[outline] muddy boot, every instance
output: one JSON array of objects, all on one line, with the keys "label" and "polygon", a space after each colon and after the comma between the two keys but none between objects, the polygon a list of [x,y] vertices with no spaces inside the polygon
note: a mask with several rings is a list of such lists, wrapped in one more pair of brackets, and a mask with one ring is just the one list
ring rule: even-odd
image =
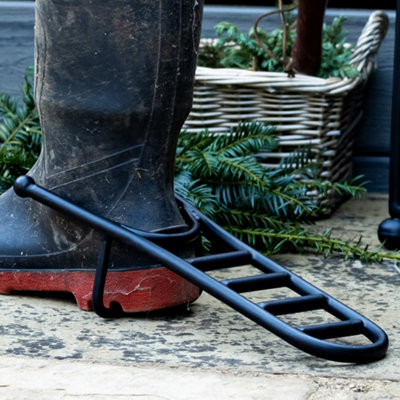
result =
[{"label": "muddy boot", "polygon": [[[35,93],[43,134],[43,148],[38,161],[29,173],[38,183],[71,201],[99,215],[138,229],[154,232],[184,231],[187,226],[176,205],[173,189],[174,162],[177,137],[191,107],[194,73],[202,10],[202,0],[139,0],[91,1],[37,0],[35,36]],[[72,292],[81,309],[91,309],[92,287],[101,238],[99,234],[33,201],[19,198],[10,189],[0,199],[0,294],[23,290]],[[195,300],[200,293],[196,287],[164,268],[141,256],[114,244],[104,297],[106,307],[118,302],[126,312],[145,311],[178,305]],[[176,252],[183,257],[193,256],[192,246],[183,244]]]}]

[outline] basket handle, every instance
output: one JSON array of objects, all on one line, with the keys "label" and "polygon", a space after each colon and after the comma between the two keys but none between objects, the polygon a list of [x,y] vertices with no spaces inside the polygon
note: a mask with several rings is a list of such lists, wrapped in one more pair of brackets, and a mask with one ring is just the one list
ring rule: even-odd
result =
[{"label": "basket handle", "polygon": [[350,63],[357,68],[358,71],[362,71],[370,58],[376,55],[389,27],[389,20],[387,14],[381,11],[375,11],[370,16],[360,35],[351,58]]}]

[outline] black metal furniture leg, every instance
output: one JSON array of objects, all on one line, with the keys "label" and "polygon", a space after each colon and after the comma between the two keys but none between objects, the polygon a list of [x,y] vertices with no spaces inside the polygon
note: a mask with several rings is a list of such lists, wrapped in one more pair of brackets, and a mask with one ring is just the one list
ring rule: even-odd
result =
[{"label": "black metal furniture leg", "polygon": [[393,80],[392,110],[391,133],[390,173],[389,188],[389,213],[391,217],[385,220],[379,225],[378,232],[379,240],[384,243],[385,247],[391,250],[400,249],[400,159],[399,161],[400,153],[400,20],[399,16],[400,8],[400,0],[397,0],[396,22],[395,41],[394,67]]}]

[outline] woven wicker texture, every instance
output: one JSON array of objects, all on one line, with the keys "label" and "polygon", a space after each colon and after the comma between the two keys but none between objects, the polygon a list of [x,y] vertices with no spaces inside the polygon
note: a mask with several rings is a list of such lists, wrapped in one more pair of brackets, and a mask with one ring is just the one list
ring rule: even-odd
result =
[{"label": "woven wicker texture", "polygon": [[[265,153],[268,157],[268,167],[278,167],[282,159],[301,146],[309,145],[315,157],[321,164],[320,178],[327,178],[336,182],[344,182],[351,174],[351,165],[352,147],[355,128],[362,116],[363,101],[365,85],[376,64],[377,53],[388,27],[388,18],[385,13],[378,11],[372,13],[363,30],[354,49],[351,62],[361,74],[356,78],[330,78],[326,79],[298,74],[293,78],[289,78],[286,73],[259,72],[235,69],[218,69],[197,67],[192,110],[183,128],[193,133],[206,128],[213,132],[228,132],[230,128],[242,121],[258,121],[275,125],[279,136],[280,144],[278,151],[273,153]],[[327,202],[327,207],[336,201],[331,197]]]}]

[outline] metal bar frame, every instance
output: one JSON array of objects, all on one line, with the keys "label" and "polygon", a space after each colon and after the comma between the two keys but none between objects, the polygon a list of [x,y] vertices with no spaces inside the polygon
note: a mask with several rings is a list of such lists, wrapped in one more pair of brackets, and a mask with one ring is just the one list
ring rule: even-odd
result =
[{"label": "metal bar frame", "polygon": [[[265,273],[267,287],[269,273],[272,280],[280,279],[280,286],[287,286],[302,296],[315,296],[314,300],[316,304],[341,320],[339,323],[315,326],[297,327],[290,325],[265,309],[265,303],[254,303],[241,295],[239,291],[229,288],[233,281],[218,281],[196,267],[196,259],[184,260],[162,247],[128,228],[94,214],[74,204],[35,184],[32,178],[25,176],[17,179],[14,185],[15,192],[22,197],[29,197],[93,228],[102,232],[104,239],[97,268],[93,295],[96,313],[104,317],[113,316],[113,312],[102,305],[102,293],[107,272],[111,242],[115,240],[122,244],[146,255],[186,279],[232,308],[294,346],[312,355],[335,361],[351,363],[366,363],[378,360],[385,356],[388,346],[388,338],[384,331],[368,319],[276,263],[262,255],[227,232],[182,199],[178,199],[187,214],[191,215],[200,226],[203,234],[216,240],[227,248],[227,260],[222,259],[225,253],[198,258],[199,264],[204,270],[219,269],[216,259],[230,266],[249,261],[256,268]],[[361,345],[346,345],[325,341],[320,338],[342,337],[361,333],[370,340],[371,344]],[[246,291],[257,290],[263,286],[258,283],[252,288],[250,282],[253,278],[238,279],[240,289]],[[288,300],[274,302],[274,308],[284,307]],[[308,297],[307,306],[310,309],[312,303]],[[213,268],[207,265],[207,257]],[[325,298],[321,304],[321,296]],[[247,252],[248,258],[244,257]]]}]

